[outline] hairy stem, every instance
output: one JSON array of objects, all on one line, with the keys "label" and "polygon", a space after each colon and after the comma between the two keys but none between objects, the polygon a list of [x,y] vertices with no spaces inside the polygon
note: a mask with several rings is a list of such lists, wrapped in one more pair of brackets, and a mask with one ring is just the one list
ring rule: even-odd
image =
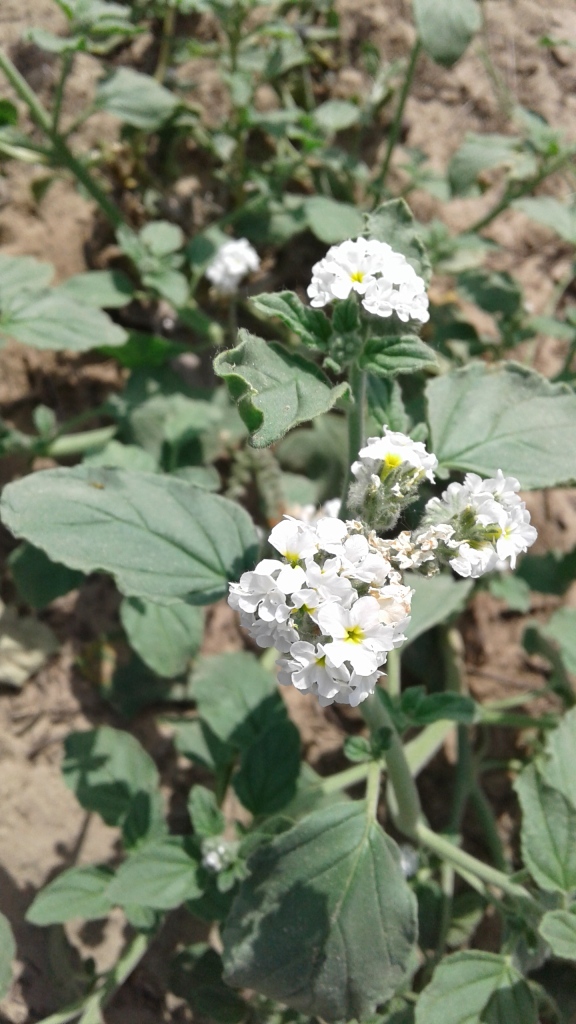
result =
[{"label": "hairy stem", "polygon": [[392,733],[392,743],[384,755],[389,777],[394,793],[396,807],[391,807],[394,823],[401,832],[409,838],[415,839],[417,824],[421,816],[421,809],[419,797],[405,753],[402,743],[388,712],[376,693],[361,703],[360,710],[371,732],[375,734],[382,728],[390,729]]},{"label": "hairy stem", "polygon": [[512,202],[530,193],[543,181],[552,174],[561,169],[565,165],[571,162],[576,154],[576,147],[571,147],[546,164],[536,176],[513,190],[506,189],[503,197],[490,211],[465,230],[469,233],[477,233],[489,225],[494,219],[511,206]]},{"label": "hairy stem", "polygon": [[168,6],[164,15],[158,59],[154,75],[155,80],[162,84],[164,81],[170,60],[172,42],[174,35],[176,16],[176,8],[173,6]]},{"label": "hairy stem", "polygon": [[421,43],[418,38],[413,47],[393,121],[389,131],[387,146],[382,166],[378,175],[372,184],[372,190],[374,194],[374,205],[378,205],[384,190],[392,156],[400,134],[404,110],[412,84],[418,59],[421,49]]},{"label": "hairy stem", "polygon": [[348,493],[352,477],[351,465],[356,459],[359,451],[364,442],[365,434],[366,373],[353,363],[350,375],[350,384],[352,396],[352,404],[348,416],[348,457],[347,466],[342,493],[339,517],[346,520],[348,514]]},{"label": "hairy stem", "polygon": [[52,156],[57,164],[68,169],[77,179],[96,202],[111,224],[117,229],[123,222],[122,215],[117,207],[95,181],[86,167],[75,157],[62,137],[54,129],[51,118],[33,91],[3,49],[0,46],[0,68],[19,97],[27,106],[33,120],[49,139],[52,145]]}]

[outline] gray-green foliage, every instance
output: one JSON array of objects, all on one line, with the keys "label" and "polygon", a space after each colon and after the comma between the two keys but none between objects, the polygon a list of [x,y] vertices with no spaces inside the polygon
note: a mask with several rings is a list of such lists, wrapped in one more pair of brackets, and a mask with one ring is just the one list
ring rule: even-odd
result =
[{"label": "gray-green foliage", "polygon": [[459,370],[454,370],[429,382],[426,389],[431,437],[429,447],[435,452],[441,465],[454,470],[472,471],[490,477],[499,469],[520,479],[523,487],[529,489],[568,484],[576,478],[576,471],[571,453],[576,445],[576,395],[564,385],[554,385],[538,374],[517,364],[505,364],[493,368],[480,363],[473,363]]},{"label": "gray-green foliage", "polygon": [[375,822],[367,818],[361,802],[319,810],[254,854],[248,879],[242,884],[223,932],[225,979],[234,986],[253,988],[305,1013],[331,1021],[366,1017],[380,1003],[391,997],[407,976],[416,930],[415,901],[400,872],[398,849]]},{"label": "gray-green foliage", "polygon": [[184,603],[173,605],[164,605],[148,600],[133,597],[123,599],[120,611],[121,620],[131,646],[148,666],[159,675],[168,678],[183,674],[190,660],[198,651],[202,642],[204,619],[201,609]]},{"label": "gray-green foliage", "polygon": [[474,0],[413,0],[414,14],[420,39],[427,53],[438,63],[449,66],[455,63],[463,53],[481,25],[481,13],[479,4]]},{"label": "gray-green foliage", "polygon": [[454,954],[448,957],[436,968],[432,980],[420,996],[416,1008],[415,1024],[536,1024],[538,1017],[535,1003],[530,988],[520,973],[506,956],[480,951],[468,951]]},{"label": "gray-green foliage", "polygon": [[2,914],[0,914],[0,999],[2,999],[8,992],[12,979],[12,962],[16,952],[16,948],[11,928],[7,918]]},{"label": "gray-green foliage", "polygon": [[24,538],[42,549],[54,560],[84,572],[103,571],[113,573],[122,594],[168,602],[186,600],[199,604],[212,602],[227,592],[228,582],[253,564],[257,546],[255,530],[247,513],[234,503],[179,480],[152,474],[80,466],[73,469],[57,469],[29,476],[4,488],[0,510],[4,521],[16,536]]}]

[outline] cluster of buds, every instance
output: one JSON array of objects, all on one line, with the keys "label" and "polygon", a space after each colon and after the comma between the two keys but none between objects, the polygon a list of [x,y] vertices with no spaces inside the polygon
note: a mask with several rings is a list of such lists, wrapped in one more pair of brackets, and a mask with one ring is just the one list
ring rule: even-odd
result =
[{"label": "cluster of buds", "polygon": [[206,269],[206,276],[220,295],[232,295],[237,292],[241,282],[246,275],[259,269],[260,261],[259,255],[245,237],[225,242],[218,250]]},{"label": "cluster of buds", "polygon": [[278,662],[280,683],[317,696],[322,706],[336,702],[357,705],[374,691],[390,651],[402,645],[409,620],[412,592],[401,574],[408,570],[431,576],[447,565],[462,576],[475,578],[489,571],[515,565],[517,556],[532,544],[537,536],[525,504],[518,495],[519,481],[501,474],[487,480],[469,472],[462,483],[451,483],[441,496],[429,500],[420,526],[412,532],[404,531],[392,538],[380,538],[373,526],[374,521],[396,518],[399,510],[414,499],[422,482],[433,483],[437,459],[420,443],[384,427],[381,438],[370,438],[352,467],[354,479],[349,500],[359,518],[345,522],[325,512],[320,518],[298,519],[287,517],[273,529],[268,540],[280,557],[263,559],[230,588],[229,604],[239,612],[242,625],[260,647],[275,647],[283,655]]}]

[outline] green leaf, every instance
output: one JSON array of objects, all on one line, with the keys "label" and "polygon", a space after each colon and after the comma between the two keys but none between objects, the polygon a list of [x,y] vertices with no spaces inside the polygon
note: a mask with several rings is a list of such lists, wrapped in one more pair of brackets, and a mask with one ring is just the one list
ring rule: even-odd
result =
[{"label": "green leaf", "polygon": [[527,583],[519,576],[508,573],[497,573],[489,580],[489,590],[492,596],[505,602],[511,610],[524,613],[530,610],[531,600],[530,589]]},{"label": "green leaf", "polygon": [[176,252],[183,247],[185,239],[182,229],[177,225],[165,220],[148,222],[141,230],[139,234],[139,239],[154,256],[162,258]]},{"label": "green leaf", "polygon": [[234,902],[223,932],[225,979],[232,986],[247,987],[305,1013],[329,1021],[363,1019],[394,994],[407,976],[416,937],[416,902],[401,873],[398,847],[373,820],[367,819],[363,802],[339,804],[314,812],[290,830],[258,850],[249,862],[250,873]]},{"label": "green leaf", "polygon": [[7,994],[12,982],[12,962],[16,956],[16,947],[11,928],[7,918],[0,912],[0,1000]]},{"label": "green leaf", "polygon": [[414,590],[411,609],[411,620],[405,631],[408,643],[413,642],[416,638],[435,626],[446,621],[463,610],[474,584],[472,580],[457,581],[449,573],[443,573],[427,578],[414,575],[410,577],[410,585]]},{"label": "green leaf", "polygon": [[537,1024],[537,1010],[528,984],[512,964],[510,958],[496,954],[476,950],[456,953],[445,958],[435,971],[431,982],[421,993],[416,1006],[415,1024],[503,1024]]},{"label": "green leaf", "polygon": [[522,291],[518,283],[511,275],[506,272],[487,271],[481,268],[462,272],[458,278],[458,288],[466,298],[475,303],[482,309],[491,314],[500,314],[504,317],[511,317],[518,313],[522,306]]},{"label": "green leaf", "polygon": [[521,835],[523,860],[537,884],[547,891],[569,892],[576,889],[576,809],[559,790],[552,788],[542,776],[535,765],[531,764],[524,769],[515,783],[523,814]]},{"label": "green leaf", "polygon": [[102,726],[94,730],[72,733],[65,739],[65,756],[62,766],[64,780],[85,810],[98,812],[107,825],[123,827],[126,839],[132,842],[164,828],[158,773],[155,764],[133,736],[126,732]]},{"label": "green leaf", "polygon": [[[562,607],[555,612],[545,625],[540,626],[541,634],[558,645],[563,662],[570,673],[576,674],[576,609],[571,607]],[[574,793],[576,805],[576,786]],[[573,738],[576,739],[576,731]]]},{"label": "green leaf", "polygon": [[223,967],[221,957],[215,950],[204,945],[181,950],[175,958],[171,974],[170,991],[186,1001],[196,1015],[202,1019],[206,1017],[220,1024],[240,1024],[248,1015],[248,1008],[245,1002],[224,983],[222,977]]},{"label": "green leaf", "polygon": [[300,771],[300,735],[295,725],[287,720],[280,720],[261,733],[251,745],[243,751],[240,768],[233,778],[234,789],[242,804],[255,815],[273,814],[286,806],[296,794],[297,782]]},{"label": "green leaf", "polygon": [[551,196],[540,196],[515,200],[512,205],[516,209],[520,210],[538,223],[553,230],[562,238],[573,245],[576,245],[576,208]]},{"label": "green leaf", "polygon": [[543,555],[526,555],[522,560],[516,571],[516,576],[524,580],[532,590],[543,593],[563,595],[576,577],[576,547],[569,552],[551,551]]},{"label": "green leaf", "polygon": [[40,891],[27,911],[26,920],[33,924],[41,926],[63,923],[72,919],[96,920],[107,916],[113,905],[105,894],[113,873],[108,867],[91,866],[73,867],[63,872]]},{"label": "green leaf", "polygon": [[333,135],[358,123],[361,117],[361,110],[356,104],[346,100],[332,99],[320,104],[313,112],[313,119],[321,130],[328,135]]},{"label": "green leaf", "polygon": [[285,706],[278,692],[275,675],[263,667],[253,654],[246,652],[240,652],[204,657],[198,663],[193,678],[193,691],[201,719],[222,743],[244,750],[256,741],[263,732],[286,717]]},{"label": "green leaf", "polygon": [[234,348],[219,354],[214,361],[215,373],[225,380],[231,395],[237,401],[240,414],[252,435],[252,444],[256,447],[266,447],[283,437],[291,428],[328,411],[349,390],[346,382],[332,388],[327,378],[313,363],[276,345],[269,345],[264,340],[242,329],[239,332],[240,344]]},{"label": "green leaf", "polygon": [[150,76],[126,67],[120,67],[104,82],[98,85],[95,96],[96,107],[116,116],[126,124],[151,132],[157,130],[174,112],[179,102],[172,93],[157,82]]},{"label": "green leaf", "polygon": [[469,697],[449,692],[427,694],[422,686],[413,686],[405,690],[401,699],[401,710],[413,725],[425,725],[442,720],[450,720],[465,724],[472,724],[475,718],[476,710],[475,702]]},{"label": "green leaf", "polygon": [[452,66],[462,55],[481,25],[481,13],[479,5],[473,0],[413,0],[414,14],[417,30],[424,49],[434,61],[447,67]]},{"label": "green leaf", "polygon": [[190,791],[188,799],[188,809],[195,834],[203,838],[218,836],[224,832],[226,821],[216,801],[215,794],[202,785],[194,785]]},{"label": "green leaf", "polygon": [[412,213],[406,202],[402,199],[393,199],[382,204],[371,214],[367,218],[364,233],[367,237],[389,244],[394,250],[403,254],[421,277],[428,283],[431,276],[431,265],[424,245],[421,239]]},{"label": "green leaf", "polygon": [[354,239],[361,235],[364,227],[364,219],[361,211],[355,206],[328,198],[320,196],[314,196],[305,200],[305,210],[307,225],[316,237],[321,241],[329,245],[336,244],[349,239]]},{"label": "green leaf", "polygon": [[175,746],[179,753],[196,763],[214,772],[221,768],[228,769],[235,759],[236,753],[233,747],[229,746],[221,741],[204,722],[197,719],[189,721],[181,721],[176,724],[175,739]]},{"label": "green leaf", "polygon": [[416,335],[406,335],[395,337],[388,336],[369,338],[366,343],[359,361],[363,368],[376,375],[386,377],[395,377],[401,374],[415,373],[428,368],[437,366],[437,359],[433,350]]},{"label": "green leaf", "polygon": [[551,948],[555,956],[572,961],[576,960],[576,913],[565,910],[554,910],[545,913],[539,927],[539,932]]},{"label": "green leaf", "polygon": [[131,301],[135,293],[135,289],[131,281],[123,272],[116,270],[105,270],[101,271],[92,271],[76,275],[69,278],[58,288],[59,293],[68,297],[79,303],[97,308],[121,308]]},{"label": "green leaf", "polygon": [[262,293],[250,299],[251,304],[258,312],[262,313],[267,317],[276,317],[301,339],[304,344],[312,348],[325,349],[332,332],[330,321],[322,311],[305,306],[294,292],[287,291],[273,293]]},{"label": "green leaf", "polygon": [[170,678],[180,675],[185,671],[190,661],[198,652],[202,641],[204,622],[203,610],[187,604],[163,605],[140,598],[124,598],[120,608],[120,617],[131,646],[148,666],[161,677]]},{"label": "green leaf", "polygon": [[89,307],[68,297],[57,288],[49,292],[32,294],[23,292],[11,300],[9,308],[3,308],[0,324],[0,335],[40,349],[84,351],[104,345],[111,346],[123,345],[128,336],[126,331],[110,319],[103,311]]},{"label": "green leaf", "polygon": [[523,488],[530,489],[568,484],[576,479],[576,470],[572,453],[576,448],[576,395],[564,385],[554,385],[538,374],[514,363],[502,364],[494,368],[481,363],[472,363],[461,369],[452,371],[429,382],[426,389],[431,440],[429,447],[436,454],[441,465],[451,469],[476,472],[484,476],[493,476],[498,469],[519,479]]},{"label": "green leaf", "polygon": [[84,457],[83,465],[90,466],[123,469],[154,473],[157,469],[157,461],[149,452],[136,445],[124,444],[112,438],[102,449]]},{"label": "green leaf", "polygon": [[249,516],[237,504],[181,481],[152,474],[81,466],[35,473],[5,487],[0,505],[3,521],[14,534],[38,546],[54,560],[84,572],[102,571],[112,573],[122,594],[169,602],[185,599],[194,604],[211,603],[228,592],[228,583],[254,564],[257,552],[257,537]]},{"label": "green leaf", "polygon": [[573,758],[576,745],[576,708],[571,708],[562,718],[558,727],[548,734],[544,758],[538,760],[539,770],[547,784],[560,791],[576,810],[576,776],[573,769]]},{"label": "green leaf", "polygon": [[466,135],[463,143],[451,159],[448,172],[452,192],[456,195],[468,195],[482,171],[505,164],[509,164],[513,162],[517,155],[519,140],[513,137],[496,134],[471,134]]},{"label": "green leaf", "polygon": [[193,899],[202,895],[202,888],[198,880],[199,864],[189,851],[186,841],[181,837],[171,837],[149,841],[130,854],[121,866],[107,889],[107,896],[112,902],[121,906],[128,904],[160,910],[166,910],[179,906],[188,899]]},{"label": "green leaf", "polygon": [[186,351],[185,347],[161,336],[130,330],[127,341],[121,348],[109,350],[103,347],[104,354],[116,359],[120,364],[131,369],[145,368],[149,371],[153,368],[162,366],[174,357],[180,355]]},{"label": "green leaf", "polygon": [[43,551],[29,544],[25,543],[18,546],[11,554],[8,559],[13,578],[21,598],[34,609],[42,609],[59,597],[80,586],[84,578],[83,573],[72,570],[63,565],[51,561]]},{"label": "green leaf", "polygon": [[386,424],[392,430],[410,434],[411,422],[404,405],[401,388],[399,382],[389,378],[383,379],[368,375],[367,382],[367,396],[368,410],[371,418],[374,423],[374,429],[370,429],[367,433],[374,433],[382,429],[382,425]]},{"label": "green leaf", "polygon": [[31,257],[15,257],[0,253],[0,308],[4,309],[5,305],[14,297],[23,292],[37,292],[42,290],[50,283],[54,276],[55,270],[52,264],[39,261]]}]

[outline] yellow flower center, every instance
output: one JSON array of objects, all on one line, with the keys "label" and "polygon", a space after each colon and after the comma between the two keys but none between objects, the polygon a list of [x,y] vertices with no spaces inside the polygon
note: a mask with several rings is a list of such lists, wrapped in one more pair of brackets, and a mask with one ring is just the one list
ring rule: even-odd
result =
[{"label": "yellow flower center", "polygon": [[362,282],[365,275],[363,271],[357,270],[352,273],[350,277],[353,282],[358,282],[358,283]]},{"label": "yellow flower center", "polygon": [[364,632],[360,626],[357,625],[346,629],[346,633],[345,642],[357,644],[361,644],[365,636]]},{"label": "yellow flower center", "polygon": [[403,460],[400,454],[389,452],[384,457],[380,474],[380,478],[382,481],[395,469],[402,464]]},{"label": "yellow flower center", "polygon": [[289,564],[293,567],[298,566],[300,559],[299,554],[292,552],[287,551],[283,554]]},{"label": "yellow flower center", "polygon": [[319,657],[318,657],[315,662],[319,667],[325,667],[326,661],[326,656],[324,655]]}]

